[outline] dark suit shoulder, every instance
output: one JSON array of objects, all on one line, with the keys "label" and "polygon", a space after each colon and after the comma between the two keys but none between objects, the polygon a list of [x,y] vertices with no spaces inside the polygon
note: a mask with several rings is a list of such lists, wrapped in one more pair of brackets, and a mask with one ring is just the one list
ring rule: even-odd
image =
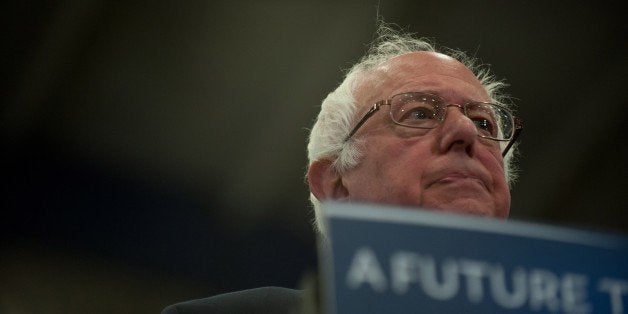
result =
[{"label": "dark suit shoulder", "polygon": [[171,305],[162,310],[162,314],[187,314],[242,313],[298,313],[302,302],[302,291],[285,288],[275,287],[264,287],[222,294],[202,299],[192,300]]}]

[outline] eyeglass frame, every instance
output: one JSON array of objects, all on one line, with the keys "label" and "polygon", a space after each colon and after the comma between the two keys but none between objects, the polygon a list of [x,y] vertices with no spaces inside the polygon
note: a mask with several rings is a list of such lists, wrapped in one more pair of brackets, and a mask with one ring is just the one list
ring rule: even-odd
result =
[{"label": "eyeglass frame", "polygon": [[[475,104],[496,106],[506,111],[512,117],[514,129],[511,138],[502,140],[484,136],[478,133],[479,137],[495,141],[508,141],[508,144],[502,152],[502,156],[505,156],[509,150],[513,145],[523,129],[523,120],[516,116],[507,108],[501,105],[488,102],[482,102],[472,101],[461,104],[447,104],[440,96],[428,93],[420,92],[406,92],[404,93],[397,94],[388,99],[377,101],[356,124],[346,137],[345,142],[352,138],[353,136],[366,121],[381,108],[381,106],[387,105],[392,109],[392,99],[400,95],[407,94],[418,94],[432,97],[441,100],[445,109],[449,107],[457,107],[466,115],[464,107],[471,104]],[[389,116],[393,123],[405,127],[421,129],[435,129],[436,127],[419,127],[406,125],[394,120],[392,110],[389,110]],[[446,112],[438,122],[442,123],[446,117]]]}]

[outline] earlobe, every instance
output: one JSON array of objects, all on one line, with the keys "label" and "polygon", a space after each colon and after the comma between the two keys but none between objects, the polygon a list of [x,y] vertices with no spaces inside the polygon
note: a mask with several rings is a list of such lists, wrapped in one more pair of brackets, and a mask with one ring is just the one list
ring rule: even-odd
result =
[{"label": "earlobe", "polygon": [[343,186],[341,175],[333,168],[332,161],[324,159],[326,160],[317,160],[310,165],[308,171],[308,182],[311,193],[319,200],[322,201],[331,199],[338,200],[342,200],[348,198],[348,191],[344,185]]}]

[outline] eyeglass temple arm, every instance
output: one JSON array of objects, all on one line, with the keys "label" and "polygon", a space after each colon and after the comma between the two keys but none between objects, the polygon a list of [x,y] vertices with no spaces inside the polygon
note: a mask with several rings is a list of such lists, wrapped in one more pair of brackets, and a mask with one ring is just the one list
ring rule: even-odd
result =
[{"label": "eyeglass temple arm", "polygon": [[523,129],[523,120],[519,118],[515,117],[515,130],[512,139],[511,139],[506,147],[503,152],[502,155],[504,157],[515,142]]},{"label": "eyeglass temple arm", "polygon": [[375,103],[369,110],[355,126],[345,139],[345,141],[349,140],[370,117],[371,116],[378,110],[381,104],[382,103]]}]

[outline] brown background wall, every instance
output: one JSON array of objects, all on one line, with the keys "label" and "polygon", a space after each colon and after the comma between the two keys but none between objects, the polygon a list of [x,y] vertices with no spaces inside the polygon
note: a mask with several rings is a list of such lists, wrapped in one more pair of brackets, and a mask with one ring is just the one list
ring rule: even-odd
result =
[{"label": "brown background wall", "polygon": [[306,137],[321,100],[342,78],[341,71],[359,58],[372,38],[377,10],[387,20],[450,47],[466,50],[492,65],[495,74],[511,83],[510,93],[517,99],[519,115],[526,120],[521,146],[520,179],[513,192],[512,217],[516,219],[626,233],[628,229],[625,194],[626,186],[627,51],[623,18],[614,2],[530,1],[382,1],[378,10],[376,1],[229,1],[227,5],[208,1],[34,1],[3,4],[4,25],[2,69],[8,81],[2,86],[1,136],[3,172],[0,268],[0,313],[155,313],[168,303],[227,291],[265,285],[296,286],[304,270],[315,268],[314,238],[309,223],[312,218],[304,182]]}]

